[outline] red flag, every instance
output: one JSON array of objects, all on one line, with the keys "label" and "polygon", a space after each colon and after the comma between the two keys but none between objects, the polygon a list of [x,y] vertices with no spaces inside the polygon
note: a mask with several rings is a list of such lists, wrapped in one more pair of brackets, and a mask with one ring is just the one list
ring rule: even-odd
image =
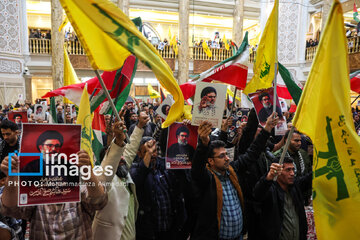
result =
[{"label": "red flag", "polygon": [[353,77],[350,79],[351,90],[360,94],[360,73],[357,74]]},{"label": "red flag", "polygon": [[190,98],[194,96],[195,95],[196,83],[197,82],[187,82],[185,83],[180,85],[180,88],[183,94],[185,100]]}]

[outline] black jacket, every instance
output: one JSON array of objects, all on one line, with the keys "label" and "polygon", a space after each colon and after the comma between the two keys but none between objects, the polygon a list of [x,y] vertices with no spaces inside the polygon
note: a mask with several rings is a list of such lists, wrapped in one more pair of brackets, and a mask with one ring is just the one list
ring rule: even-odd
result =
[{"label": "black jacket", "polygon": [[[154,172],[151,167],[147,168],[142,160],[138,163],[133,163],[133,164],[130,170],[131,176],[136,186],[136,192],[139,203],[139,207],[136,225],[136,235],[140,237],[144,237],[148,239],[155,239],[156,229],[156,207],[157,205],[155,197],[156,192],[156,188],[159,188],[154,179]],[[181,231],[184,223],[186,219],[186,215],[184,203],[184,199],[179,181],[173,172],[165,169],[165,158],[158,158],[156,164],[155,168],[163,174],[169,187],[169,192],[171,200],[172,211],[173,217],[172,232],[174,236]]]},{"label": "black jacket", "polygon": [[[217,207],[217,196],[216,185],[214,177],[206,168],[208,148],[200,142],[197,147],[194,157],[191,171],[194,187],[198,191],[195,193],[197,200],[197,218],[194,231],[190,239],[201,240],[199,239],[209,240],[218,239],[219,232],[218,232]],[[262,130],[258,137],[245,153],[241,155],[234,161],[230,163],[237,175],[241,187],[241,178],[250,165],[254,164],[259,157],[260,153],[264,150],[266,142],[270,134],[266,131]],[[245,230],[246,221],[243,216],[243,225]],[[244,217],[245,209],[242,209]]]},{"label": "black jacket", "polygon": [[[276,181],[267,181],[265,174],[256,185],[254,191],[254,195],[255,199],[261,202],[261,216],[258,223],[258,231],[259,235],[257,239],[278,240],[279,239],[283,221],[285,196],[285,192]],[[306,176],[296,179],[293,185],[289,188],[289,192],[292,198],[297,213],[299,218],[299,232],[300,240],[305,240],[307,233],[307,221],[304,208],[304,198],[302,192],[306,189],[311,188],[312,180],[312,173],[308,173]]]}]

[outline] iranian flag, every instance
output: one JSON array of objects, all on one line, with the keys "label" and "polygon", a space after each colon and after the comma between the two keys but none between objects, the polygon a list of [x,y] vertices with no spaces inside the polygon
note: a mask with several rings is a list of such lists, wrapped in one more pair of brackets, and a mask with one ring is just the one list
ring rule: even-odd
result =
[{"label": "iranian flag", "polygon": [[299,101],[301,96],[303,86],[297,81],[294,77],[282,64],[278,63],[279,73],[278,79],[277,82],[277,94],[280,98],[289,99],[293,99],[296,105]]},{"label": "iranian flag", "polygon": [[360,94],[360,70],[350,74],[350,80],[351,90]]},{"label": "iranian flag", "polygon": [[106,128],[104,115],[102,115],[99,113],[102,103],[93,113],[92,127],[93,131],[93,135],[94,137],[92,141],[92,147],[95,158],[95,165],[100,165],[100,153],[102,149],[104,144],[103,141],[102,136],[106,134],[105,131]]},{"label": "iranian flag", "polygon": [[[92,113],[100,104],[106,100],[105,94],[103,91],[99,81],[97,77],[95,77],[83,83],[69,85],[56,89],[45,94],[42,98],[52,97],[57,96],[63,96],[67,98],[73,102],[77,105],[79,105],[83,89],[87,83],[87,87],[88,93],[92,96],[91,107]],[[101,74],[101,76],[110,94],[111,98],[115,98],[128,86],[132,79],[136,70],[137,64],[137,60],[135,56],[131,55],[125,61],[123,66],[119,70],[108,72],[106,71]],[[126,89],[130,91],[130,86]],[[127,97],[126,95],[125,101]]]},{"label": "iranian flag", "polygon": [[182,91],[185,99],[187,99],[194,96],[195,94],[196,83],[201,81],[204,82],[218,81],[229,84],[235,86],[239,89],[244,89],[246,85],[247,80],[248,68],[249,51],[248,38],[248,33],[246,32],[244,39],[241,45],[236,54],[229,58],[221,62],[204,72],[200,74],[195,76],[192,80],[184,84],[180,85]]},{"label": "iranian flag", "polygon": [[353,12],[353,18],[358,24],[360,21],[358,17],[358,13],[355,1],[354,3]]}]

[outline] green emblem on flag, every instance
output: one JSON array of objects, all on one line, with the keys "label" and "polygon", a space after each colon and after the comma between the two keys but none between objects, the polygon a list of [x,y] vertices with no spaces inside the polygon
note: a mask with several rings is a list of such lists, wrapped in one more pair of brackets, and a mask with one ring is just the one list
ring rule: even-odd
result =
[{"label": "green emblem on flag", "polygon": [[270,70],[270,65],[266,62],[266,58],[262,66],[260,74],[260,79],[264,77],[269,74]]},{"label": "green emblem on flag", "polygon": [[315,178],[319,177],[326,174],[326,178],[329,180],[335,177],[337,181],[337,196],[336,201],[343,200],[341,199],[349,198],[349,195],[346,184],[344,180],[344,173],[342,170],[339,160],[334,141],[331,127],[330,123],[332,119],[327,116],[326,119],[327,123],[326,130],[328,141],[328,152],[317,151],[315,148],[316,155],[315,153],[315,159],[316,165],[320,159],[328,160],[326,166],[319,168],[315,170]]}]

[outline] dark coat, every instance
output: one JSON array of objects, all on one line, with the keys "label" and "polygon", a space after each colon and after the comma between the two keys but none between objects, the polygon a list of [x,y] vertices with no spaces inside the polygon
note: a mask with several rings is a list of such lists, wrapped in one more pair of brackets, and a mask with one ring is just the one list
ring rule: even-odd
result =
[{"label": "dark coat", "polygon": [[[204,239],[218,239],[219,233],[217,215],[217,196],[216,185],[214,177],[206,168],[208,148],[200,142],[195,152],[191,171],[194,187],[199,191],[195,194],[197,199],[197,207],[198,215],[194,231],[191,238],[197,240]],[[270,134],[266,131],[262,130],[258,137],[245,153],[241,155],[234,161],[230,163],[237,175],[241,187],[241,178],[250,165],[254,164],[259,157],[260,153],[264,150],[266,142]],[[243,226],[246,226],[246,221],[243,217]],[[244,217],[245,210],[242,209]]]},{"label": "dark coat", "polygon": [[[275,240],[279,239],[283,221],[285,196],[285,192],[276,181],[267,181],[265,174],[256,185],[254,191],[254,196],[261,204],[260,206],[261,216],[258,223],[258,227],[259,239]],[[305,240],[307,233],[307,221],[304,208],[304,198],[302,192],[311,187],[312,181],[312,173],[308,173],[306,176],[296,179],[293,185],[289,188],[289,192],[292,198],[297,213],[299,218],[299,232],[300,240]]]},{"label": "dark coat", "polygon": [[[133,163],[133,164],[130,170],[131,176],[136,186],[136,192],[139,204],[139,209],[136,224],[136,235],[140,237],[144,237],[148,239],[155,239],[156,223],[156,211],[155,207],[157,203],[155,197],[156,190],[159,186],[155,183],[154,176],[154,172],[151,167],[147,168],[142,160],[138,163]],[[176,236],[177,233],[181,231],[186,218],[184,199],[178,179],[173,172],[165,169],[165,159],[161,158],[158,158],[156,164],[156,169],[160,170],[165,177],[169,186],[169,192],[171,200],[172,211],[174,220],[171,232]]]}]

